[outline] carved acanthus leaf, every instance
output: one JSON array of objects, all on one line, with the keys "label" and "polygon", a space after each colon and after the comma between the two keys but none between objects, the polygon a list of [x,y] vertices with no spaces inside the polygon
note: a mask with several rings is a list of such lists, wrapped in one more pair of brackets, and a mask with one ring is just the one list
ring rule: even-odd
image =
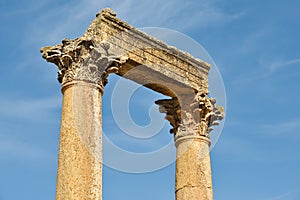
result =
[{"label": "carved acanthus leaf", "polygon": [[58,68],[58,81],[63,84],[70,82],[74,80],[80,80],[98,84],[102,86],[106,85],[108,74],[117,72],[119,67],[126,62],[127,58],[123,56],[117,56],[109,54],[110,44],[106,42],[102,42],[97,47],[93,40],[84,38],[78,38],[74,40],[64,39],[61,44],[49,47],[43,47],[41,50],[42,55],[47,61],[55,64]]},{"label": "carved acanthus leaf", "polygon": [[193,102],[191,105],[191,109],[193,112],[194,117],[195,121],[200,122],[200,121],[205,123],[206,125],[207,123],[208,130],[206,131],[210,132],[212,130],[212,126],[219,125],[219,121],[223,119],[224,117],[224,110],[222,106],[220,106],[216,105],[216,100],[213,98],[209,98],[208,95],[209,94],[198,92],[195,97]]},{"label": "carved acanthus leaf", "polygon": [[169,121],[173,128],[170,131],[170,133],[176,133],[179,126],[181,122],[181,109],[178,100],[175,98],[171,98],[173,99],[168,99],[158,100],[154,102],[159,105],[159,111],[166,114],[166,116],[165,118]]},{"label": "carved acanthus leaf", "polygon": [[85,59],[80,68],[79,71],[75,77],[75,80],[81,80],[89,82],[96,83],[102,86],[105,86],[107,82],[107,78],[110,73],[117,73],[119,70],[120,66],[126,62],[127,58],[128,57],[122,56],[116,56],[109,54],[109,52],[110,44],[106,42],[102,42],[99,46],[100,47],[95,47],[91,52],[89,58]]},{"label": "carved acanthus leaf", "polygon": [[[184,101],[180,101],[176,98],[161,100],[154,102],[160,106],[160,112],[165,113],[167,119],[173,127],[170,132],[175,134],[175,139],[186,136],[190,135],[194,135],[203,136],[209,138],[209,133],[213,128],[210,126],[218,125],[220,120],[222,120],[224,116],[224,112],[222,107],[216,105],[216,100],[208,97],[206,93],[198,92],[193,99],[191,103]],[[190,105],[182,105],[186,103]]]}]

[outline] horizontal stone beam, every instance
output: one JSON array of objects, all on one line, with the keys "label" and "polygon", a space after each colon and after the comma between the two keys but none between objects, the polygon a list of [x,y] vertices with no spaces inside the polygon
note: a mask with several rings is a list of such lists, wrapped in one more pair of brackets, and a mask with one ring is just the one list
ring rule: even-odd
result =
[{"label": "horizontal stone beam", "polygon": [[208,93],[208,72],[210,68],[209,64],[199,59],[194,58],[193,56],[174,47],[168,45],[161,41],[142,32],[125,22],[117,18],[115,13],[110,9],[105,9],[98,13],[96,17],[88,28],[83,37],[92,39],[96,44],[100,44],[105,41],[111,44],[110,53],[114,55],[122,55],[128,57],[127,61],[118,72],[117,74],[141,84],[142,84],[151,89],[169,96],[174,96],[174,93],[179,94],[191,93],[191,89],[197,91],[202,91]]}]

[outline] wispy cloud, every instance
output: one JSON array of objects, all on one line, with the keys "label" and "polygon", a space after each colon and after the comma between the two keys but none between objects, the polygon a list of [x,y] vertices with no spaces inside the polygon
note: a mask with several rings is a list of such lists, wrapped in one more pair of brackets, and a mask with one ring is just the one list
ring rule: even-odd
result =
[{"label": "wispy cloud", "polygon": [[48,159],[52,157],[54,160],[54,155],[52,155],[43,148],[40,148],[27,142],[23,141],[19,138],[9,138],[6,134],[5,138],[4,135],[0,135],[0,154],[2,158],[6,157],[9,155],[11,157],[15,157],[30,160],[38,160],[46,158]]},{"label": "wispy cloud", "polygon": [[273,73],[281,69],[282,68],[290,67],[291,66],[297,64],[299,64],[295,66],[300,67],[300,63],[300,58],[296,58],[296,59],[287,60],[283,61],[277,61],[270,64],[268,68],[270,73]]},{"label": "wispy cloud", "polygon": [[278,195],[278,196],[273,197],[267,200],[282,200],[286,199],[290,196],[291,192],[286,192],[286,193]]},{"label": "wispy cloud", "polygon": [[236,19],[240,17],[245,13],[241,12],[241,13],[230,14],[225,11],[218,8],[216,4],[211,1],[201,1],[201,6],[199,6],[199,1],[189,1],[185,2],[178,0],[167,2],[161,5],[161,1],[153,1],[148,0],[143,2],[143,4],[138,4],[133,0],[127,0],[122,3],[117,5],[112,5],[120,12],[120,16],[124,16],[129,21],[136,25],[141,26],[156,26],[170,28],[174,28],[179,31],[190,29],[194,27],[203,27],[219,25]]},{"label": "wispy cloud", "polygon": [[[23,159],[31,161],[29,162],[36,161],[39,163],[46,158],[46,160],[55,159],[56,155],[52,155],[51,152],[48,152],[47,147],[43,146],[44,140],[37,142],[38,138],[33,135],[37,133],[31,130],[37,131],[40,124],[49,129],[49,124],[56,123],[60,117],[61,97],[57,96],[46,98],[20,99],[22,98],[0,98],[0,104],[1,108],[0,113],[0,153],[1,163],[3,159]],[[28,137],[29,139],[24,139]]]},{"label": "wispy cloud", "polygon": [[[197,29],[201,28],[210,27],[214,27],[228,23],[240,18],[244,15],[244,12],[237,13],[233,14],[226,13],[226,11],[221,10],[212,4],[209,4],[201,9],[198,10],[194,9],[189,10],[193,13],[191,16],[187,15],[179,20],[179,25],[178,22],[174,22],[173,26],[176,27],[181,28],[178,30],[187,30],[192,29],[196,27]],[[193,16],[192,18],[190,17]]]},{"label": "wispy cloud", "polygon": [[266,199],[269,200],[288,200],[286,199],[291,200],[298,200],[300,197],[300,190],[298,187],[297,189],[293,189],[284,193],[278,195],[274,195],[273,197]]},{"label": "wispy cloud", "polygon": [[54,118],[49,118],[51,115],[59,110],[61,106],[61,97],[49,97],[51,98],[39,99],[0,99],[1,110],[0,114],[0,118],[10,118],[26,120],[35,121],[45,121],[43,122],[52,121],[50,120]]},{"label": "wispy cloud", "polygon": [[226,155],[227,156],[229,155],[234,157],[237,158],[237,157],[242,160],[247,159],[247,160],[251,159],[253,161],[257,159],[256,155],[260,155],[255,153],[259,151],[256,149],[254,149],[250,142],[245,139],[236,137],[226,136],[228,137],[223,136],[222,140],[217,144],[218,148],[214,148],[216,149],[214,151],[218,154],[222,155],[222,156]]},{"label": "wispy cloud", "polygon": [[[25,15],[29,14],[33,12],[36,12],[41,9],[48,4],[49,4],[50,1],[49,0],[39,1],[34,1],[30,2],[30,0],[29,0],[25,2],[20,2],[19,6],[18,6],[14,6],[14,9],[2,9],[0,15],[0,16],[4,18],[4,19],[14,17],[18,17],[21,15]],[[6,4],[5,0],[1,0],[0,2],[0,6],[4,6],[1,8],[6,8]],[[22,5],[25,4],[24,6],[20,6],[21,5]],[[35,3],[32,3],[33,2]]]},{"label": "wispy cloud", "polygon": [[257,73],[257,75],[251,78],[254,80],[268,78],[279,71],[284,68],[291,67],[296,67],[300,68],[300,58],[294,58],[296,59],[284,60],[280,60],[268,62],[260,61],[260,65],[261,65],[263,70],[261,73]]},{"label": "wispy cloud", "polygon": [[300,118],[296,118],[289,121],[284,121],[280,123],[269,124],[267,125],[262,125],[261,128],[262,131],[269,134],[276,135],[289,134],[290,137],[292,133],[300,139],[300,137],[298,133],[300,128]]},{"label": "wispy cloud", "polygon": [[237,83],[247,83],[261,80],[270,78],[284,68],[293,67],[295,67],[300,68],[300,58],[296,58],[294,59],[286,60],[282,60],[274,61],[270,62],[260,61],[260,66],[257,71],[253,72],[252,74],[248,74],[245,76],[240,77],[234,81]]},{"label": "wispy cloud", "polygon": [[[164,124],[159,124],[156,122],[150,122],[150,124],[143,126],[138,125],[132,120],[130,116],[125,118],[123,122],[117,121],[114,119],[107,116],[103,121],[103,134],[104,134],[115,143],[122,146],[126,146],[131,148],[135,148],[142,149],[146,151],[155,149],[160,148],[168,143],[174,139],[170,133],[169,135],[169,123],[163,119],[158,119]],[[153,127],[158,124],[158,127],[153,128]]]},{"label": "wispy cloud", "polygon": [[201,7],[197,1],[184,2],[177,0],[166,2],[162,5],[160,1],[154,0],[147,0],[142,3],[138,3],[134,0],[125,0],[121,2],[113,1],[101,1],[97,0],[83,1],[74,1],[72,4],[68,3],[63,3],[59,6],[53,7],[51,1],[47,0],[42,3],[35,4],[34,8],[28,8],[24,11],[18,10],[16,14],[20,17],[28,13],[39,16],[30,21],[23,32],[19,33],[22,38],[22,47],[32,51],[27,51],[22,54],[24,61],[28,65],[36,66],[32,58],[37,58],[38,51],[41,46],[52,45],[60,43],[62,39],[67,37],[72,38],[80,37],[84,32],[94,18],[96,13],[100,10],[106,7],[110,7],[116,11],[118,16],[122,19],[137,27],[154,26],[172,28],[179,31],[183,31],[197,27],[202,27],[213,26],[229,22],[238,18],[244,13],[238,13],[230,14],[225,11],[218,8],[216,4],[205,0],[201,2]]},{"label": "wispy cloud", "polygon": [[167,2],[163,4],[159,1],[147,0],[142,3],[138,3],[134,0],[125,0],[121,2],[111,1],[104,1],[92,0],[87,3],[84,1],[78,1],[72,4],[64,4],[54,10],[50,10],[32,22],[29,28],[30,36],[35,35],[48,40],[51,43],[57,42],[67,36],[72,36],[83,33],[87,27],[83,27],[83,25],[88,26],[88,25],[98,11],[106,7],[110,7],[115,10],[120,18],[136,26],[156,26],[174,28],[181,31],[195,27],[199,28],[200,27],[213,26],[228,22],[237,19],[243,15],[243,12],[239,13],[230,14],[225,11],[218,8],[216,4],[209,1],[201,1],[201,7],[198,1],[183,2],[178,0]]},{"label": "wispy cloud", "polygon": [[[92,0],[87,3],[86,1],[78,1],[71,4],[61,4],[59,7],[51,8],[51,3],[49,3],[49,9],[43,10],[39,17],[32,21],[29,25],[25,36],[28,40],[27,41],[28,44],[32,43],[36,44],[38,42],[40,45],[41,41],[45,44],[51,45],[59,43],[63,39],[67,37],[73,38],[76,37],[80,37],[88,26],[90,22],[95,16],[96,13],[101,9],[108,6],[108,3],[103,1]],[[41,40],[37,40],[38,37]]]},{"label": "wispy cloud", "polygon": [[234,49],[238,50],[239,51],[235,53],[249,54],[250,52],[257,51],[257,50],[261,44],[261,41],[265,39],[264,38],[268,37],[268,35],[272,32],[266,27],[259,30],[256,30],[252,32],[247,33],[241,40],[240,42],[237,42],[233,45],[237,45],[238,47]]}]

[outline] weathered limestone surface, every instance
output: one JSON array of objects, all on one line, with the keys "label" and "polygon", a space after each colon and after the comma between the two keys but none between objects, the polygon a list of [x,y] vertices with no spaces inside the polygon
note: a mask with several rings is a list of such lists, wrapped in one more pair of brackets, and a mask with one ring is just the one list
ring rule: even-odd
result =
[{"label": "weathered limestone surface", "polygon": [[217,102],[213,98],[209,98],[205,93],[198,92],[195,96],[179,96],[177,98],[155,101],[160,107],[160,111],[166,114],[166,119],[170,121],[170,123],[173,127],[170,132],[175,134],[174,135],[175,144],[177,148],[176,171],[176,183],[175,187],[176,195],[176,200],[213,200],[212,181],[209,151],[210,139],[209,133],[212,129],[211,126],[218,125],[218,121],[223,118],[223,108],[214,104]]},{"label": "weathered limestone surface", "polygon": [[209,200],[213,199],[212,182],[210,161],[209,150],[209,141],[202,137],[187,137],[176,142],[177,151],[176,170],[176,184],[175,188],[176,192],[176,200]]},{"label": "weathered limestone surface", "polygon": [[93,40],[80,38],[74,40],[64,39],[62,44],[56,45],[52,47],[45,47],[41,49],[42,55],[47,61],[56,64],[58,68],[58,81],[62,83],[63,103],[60,136],[59,159],[58,168],[56,200],[80,200],[84,199],[95,200],[102,200],[102,122],[101,117],[102,113],[101,96],[104,91],[104,87],[107,82],[108,74],[117,72],[122,64],[128,59],[123,56],[114,56],[109,53],[110,44],[104,41],[97,46]]},{"label": "weathered limestone surface", "polygon": [[58,81],[62,84],[63,102],[61,128],[56,200],[102,200],[102,116],[101,99],[109,74],[114,73],[134,81],[160,93],[172,97],[169,99],[156,101],[160,108],[173,127],[171,131],[174,135],[175,144],[177,148],[176,179],[176,200],[184,200],[213,199],[209,150],[210,141],[209,136],[211,126],[216,125],[223,117],[223,109],[216,105],[215,99],[208,97],[208,74],[210,67],[207,63],[149,36],[117,18],[115,13],[110,9],[104,9],[98,14],[83,36],[74,40],[64,39],[61,44],[41,48],[42,55],[47,61],[55,64],[58,68]]},{"label": "weathered limestone surface", "polygon": [[[190,54],[183,52],[160,41],[150,36],[149,36],[117,18],[115,13],[110,9],[105,9],[100,12],[82,37],[74,40],[63,39],[62,44],[51,47],[45,47],[41,49],[44,56],[50,63],[54,60],[46,57],[50,54],[54,57],[61,52],[80,44],[85,43],[86,51],[90,52],[94,51],[88,47],[91,46],[97,48],[104,43],[110,44],[109,54],[113,56],[123,56],[128,58],[127,61],[117,73],[118,74],[141,84],[146,83],[153,83],[144,86],[169,96],[177,96],[173,93],[189,93],[191,88],[195,90],[206,90],[208,93],[208,73],[210,66],[203,61],[193,58]],[[59,80],[64,75],[62,69],[67,72],[69,69],[60,68]],[[131,72],[128,78],[125,74],[133,68],[137,70]],[[70,62],[67,58],[65,62]],[[79,48],[75,51],[79,52]]]},{"label": "weathered limestone surface", "polygon": [[63,95],[62,117],[60,135],[59,157],[58,166],[57,185],[56,200],[87,199],[99,200],[102,196],[102,141],[101,96],[101,89],[98,85],[79,81],[66,84],[62,89]]}]

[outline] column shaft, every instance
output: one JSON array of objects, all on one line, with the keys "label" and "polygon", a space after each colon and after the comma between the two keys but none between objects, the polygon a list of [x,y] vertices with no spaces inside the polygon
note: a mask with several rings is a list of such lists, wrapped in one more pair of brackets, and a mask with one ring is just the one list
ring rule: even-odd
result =
[{"label": "column shaft", "polygon": [[177,152],[176,169],[176,200],[213,200],[212,182],[209,149],[209,143],[208,139],[200,136],[188,136],[181,138],[176,141]]},{"label": "column shaft", "polygon": [[94,84],[77,81],[62,86],[63,100],[60,136],[59,155],[58,166],[56,200],[102,200],[102,126],[101,111],[102,113],[101,100],[102,90],[98,85]]}]

